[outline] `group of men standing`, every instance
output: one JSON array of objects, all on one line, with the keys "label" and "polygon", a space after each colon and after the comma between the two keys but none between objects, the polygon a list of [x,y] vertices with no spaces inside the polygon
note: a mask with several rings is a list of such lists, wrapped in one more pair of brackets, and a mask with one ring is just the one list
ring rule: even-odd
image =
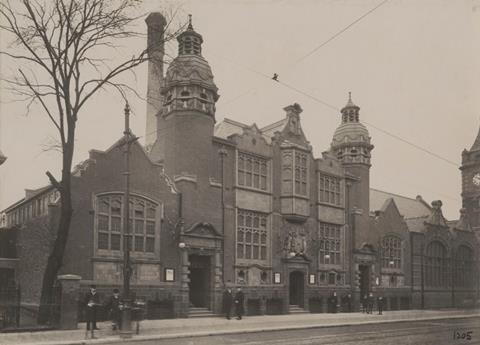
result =
[{"label": "group of men standing", "polygon": [[[361,302],[362,308],[362,312],[365,313],[369,314],[373,314],[373,311],[375,299],[372,292],[367,295],[364,295]],[[378,314],[382,316],[384,305],[384,300],[382,296],[378,296],[377,299],[377,304]]]},{"label": "group of men standing", "polygon": [[231,288],[226,288],[223,295],[223,305],[225,314],[227,319],[230,320],[231,316],[232,306],[234,306],[236,316],[238,320],[241,320],[244,313],[244,294],[240,286],[234,296]]},{"label": "group of men standing", "polygon": [[113,289],[113,293],[105,305],[101,304],[99,295],[96,290],[96,286],[91,284],[90,290],[85,296],[84,302],[86,313],[86,332],[91,331],[92,335],[92,338],[94,338],[93,330],[99,330],[96,324],[97,318],[97,314],[98,308],[104,306],[109,315],[109,316],[112,321],[112,329],[116,330],[120,328],[121,316],[121,312],[123,305],[120,295],[119,289]]},{"label": "group of men standing", "polygon": [[[361,304],[361,308],[363,313],[372,314],[374,309],[375,299],[371,291],[368,295],[366,294],[362,297]],[[328,299],[327,308],[327,312],[332,313],[336,313],[340,306],[337,294],[334,291]],[[350,293],[343,296],[341,300],[342,312],[353,312],[352,296]],[[377,307],[379,315],[383,315],[384,304],[385,302],[383,296],[377,296]]]}]

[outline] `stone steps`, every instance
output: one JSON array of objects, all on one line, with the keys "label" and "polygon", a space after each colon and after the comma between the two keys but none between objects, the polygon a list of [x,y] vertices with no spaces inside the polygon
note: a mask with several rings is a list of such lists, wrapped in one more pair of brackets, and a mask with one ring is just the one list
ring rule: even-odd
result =
[{"label": "stone steps", "polygon": [[302,308],[298,305],[289,305],[289,314],[302,314],[309,313],[308,311],[303,308]]},{"label": "stone steps", "polygon": [[203,308],[191,307],[190,309],[189,307],[188,317],[191,318],[211,317],[215,317],[216,315],[209,310],[208,308]]}]

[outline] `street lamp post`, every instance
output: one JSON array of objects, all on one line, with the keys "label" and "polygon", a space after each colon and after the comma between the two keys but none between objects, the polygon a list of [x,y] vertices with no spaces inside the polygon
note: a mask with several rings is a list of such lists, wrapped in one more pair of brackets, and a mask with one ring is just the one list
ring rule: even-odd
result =
[{"label": "street lamp post", "polygon": [[132,303],[130,289],[131,264],[130,261],[130,231],[129,227],[130,221],[129,216],[130,178],[130,147],[131,143],[129,122],[130,110],[129,104],[127,102],[124,109],[125,117],[124,143],[125,147],[125,173],[124,171],[125,178],[124,214],[124,226],[123,241],[124,249],[123,276],[123,300],[122,323],[120,334],[121,338],[129,338],[132,336],[131,321],[131,311]]}]

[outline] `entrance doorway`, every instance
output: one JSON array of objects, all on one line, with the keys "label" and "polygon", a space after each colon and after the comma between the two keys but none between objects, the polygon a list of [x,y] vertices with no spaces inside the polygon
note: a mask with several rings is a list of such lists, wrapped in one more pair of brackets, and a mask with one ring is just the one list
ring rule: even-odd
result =
[{"label": "entrance doorway", "polygon": [[364,296],[369,294],[370,290],[370,266],[368,265],[359,265],[360,279],[360,295],[362,300]]},{"label": "entrance doorway", "polygon": [[189,280],[190,278],[189,287],[189,295],[190,305],[194,307],[201,308],[208,308],[210,299],[210,271],[211,263],[210,256],[190,255],[189,258],[190,266],[189,271],[190,269]]},{"label": "entrance doorway", "polygon": [[289,295],[290,305],[297,305],[303,308],[304,304],[304,273],[299,271],[294,271],[290,273],[289,280]]}]

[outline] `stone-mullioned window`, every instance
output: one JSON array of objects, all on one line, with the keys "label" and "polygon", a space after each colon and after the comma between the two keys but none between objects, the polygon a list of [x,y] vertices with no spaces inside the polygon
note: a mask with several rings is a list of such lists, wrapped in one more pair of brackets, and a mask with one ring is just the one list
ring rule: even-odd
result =
[{"label": "stone-mullioned window", "polygon": [[341,191],[341,179],[337,177],[330,175],[320,174],[319,179],[319,200],[320,202],[338,206],[342,204]]},{"label": "stone-mullioned window", "polygon": [[253,211],[243,210],[238,210],[237,217],[237,259],[254,260],[267,260],[268,233],[268,229],[267,225],[268,215],[266,214]]},{"label": "stone-mullioned window", "polygon": [[342,244],[342,230],[340,225],[333,224],[321,222],[319,224],[319,260],[320,264],[339,265],[341,264],[342,254],[341,256]]},{"label": "stone-mullioned window", "polygon": [[[97,250],[118,252],[122,251],[124,244],[123,245],[124,210],[123,203],[124,196],[121,194],[112,194],[97,197],[96,212]],[[153,254],[155,251],[155,244],[157,224],[156,216],[158,205],[143,198],[134,196],[130,196],[129,215],[130,250],[134,252],[143,253],[149,253]]]},{"label": "stone-mullioned window", "polygon": [[303,196],[308,196],[308,154],[294,149],[292,150],[284,150],[282,154],[282,194],[291,194]]},{"label": "stone-mullioned window", "polygon": [[432,287],[445,287],[449,286],[450,279],[448,272],[448,264],[447,251],[445,247],[441,242],[437,241],[433,241],[427,246],[425,256],[425,281],[427,286]]},{"label": "stone-mullioned window", "polygon": [[245,153],[238,153],[238,185],[241,186],[257,189],[266,191],[268,187],[268,167],[267,160],[263,158]]},{"label": "stone-mullioned window", "polygon": [[401,243],[402,245],[401,239],[395,236],[388,236],[383,238],[382,243],[382,267],[385,268],[400,269],[402,264],[402,252]]}]

